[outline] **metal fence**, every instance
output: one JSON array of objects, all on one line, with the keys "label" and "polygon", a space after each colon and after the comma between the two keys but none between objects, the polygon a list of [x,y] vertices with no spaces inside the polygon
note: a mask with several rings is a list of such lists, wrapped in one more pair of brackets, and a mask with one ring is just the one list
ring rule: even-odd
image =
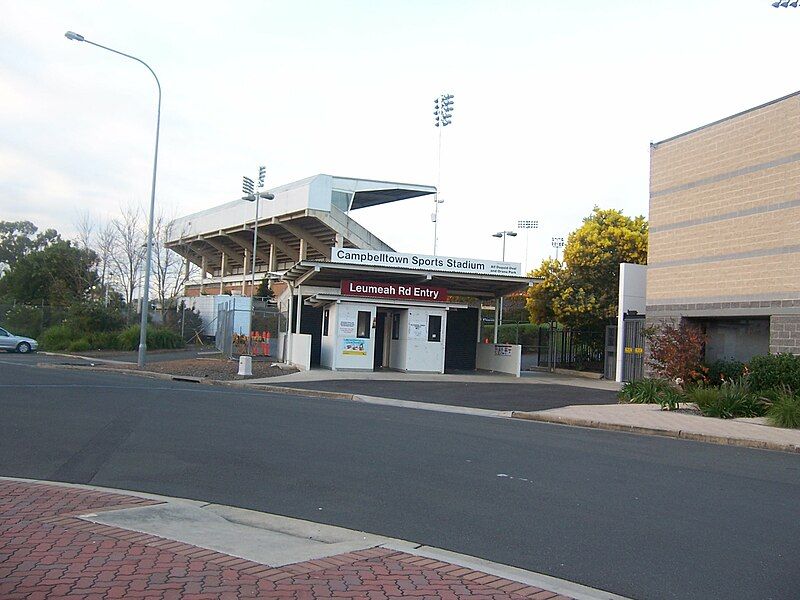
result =
[{"label": "metal fence", "polygon": [[276,359],[282,356],[282,350],[279,346],[287,330],[288,318],[274,304],[256,299],[252,304],[252,308],[237,307],[235,302],[225,303],[219,306],[216,318],[216,329],[215,344],[218,350],[227,357],[248,354]]},{"label": "metal fence", "polygon": [[537,349],[538,366],[542,367],[574,369],[602,373],[604,369],[605,347],[605,331],[599,331],[564,329],[560,329],[555,326],[539,329],[539,343]]},{"label": "metal fence", "polygon": [[38,338],[45,329],[63,322],[67,314],[68,306],[52,306],[43,304],[31,305],[16,303],[0,304],[0,326],[16,334]]}]

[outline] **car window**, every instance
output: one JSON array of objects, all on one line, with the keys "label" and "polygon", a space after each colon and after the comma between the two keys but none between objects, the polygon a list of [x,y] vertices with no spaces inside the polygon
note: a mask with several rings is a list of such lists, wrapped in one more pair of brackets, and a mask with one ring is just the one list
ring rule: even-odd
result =
[{"label": "car window", "polygon": [[7,331],[1,328],[0,329],[0,336],[7,337],[11,336],[10,335]]}]

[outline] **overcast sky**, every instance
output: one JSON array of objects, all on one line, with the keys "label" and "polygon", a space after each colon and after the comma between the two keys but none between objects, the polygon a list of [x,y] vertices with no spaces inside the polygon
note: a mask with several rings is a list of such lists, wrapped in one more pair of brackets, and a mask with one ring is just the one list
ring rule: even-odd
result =
[{"label": "overcast sky", "polygon": [[[791,58],[800,34],[800,9],[773,9],[769,0],[671,0],[386,1],[372,0],[164,2],[0,0],[0,220],[27,219],[72,235],[79,212],[88,210],[98,219],[113,218],[122,204],[148,202],[156,101],[153,78],[142,66],[94,47],[65,40],[64,31],[73,30],[94,41],[142,57],[158,73],[164,92],[157,202],[168,215],[183,215],[237,198],[242,174],[253,176],[259,163],[268,166],[268,186],[276,186],[319,173],[435,185],[437,128],[433,127],[432,100],[441,92],[455,93],[454,123],[443,132],[439,254],[499,259],[501,243],[490,234],[515,226],[517,219],[539,219],[540,229],[530,234],[529,265],[552,253],[550,238],[573,230],[595,205],[618,208],[630,215],[647,214],[650,143],[800,89],[800,76]],[[432,252],[431,199],[414,199],[352,214],[400,252]],[[525,234],[509,242],[506,258],[524,263]]]}]

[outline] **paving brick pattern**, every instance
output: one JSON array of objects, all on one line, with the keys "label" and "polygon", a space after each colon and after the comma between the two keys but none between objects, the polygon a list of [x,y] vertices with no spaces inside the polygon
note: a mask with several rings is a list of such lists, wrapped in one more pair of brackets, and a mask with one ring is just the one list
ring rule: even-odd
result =
[{"label": "paving brick pattern", "polygon": [[80,520],[76,515],[158,503],[132,496],[57,486],[0,480],[0,596],[3,600],[52,598],[75,599],[135,598],[158,599],[188,598],[196,599],[277,598],[358,598],[503,599],[568,600],[563,595],[455,565],[388,549],[376,548],[275,568],[187,544]]}]

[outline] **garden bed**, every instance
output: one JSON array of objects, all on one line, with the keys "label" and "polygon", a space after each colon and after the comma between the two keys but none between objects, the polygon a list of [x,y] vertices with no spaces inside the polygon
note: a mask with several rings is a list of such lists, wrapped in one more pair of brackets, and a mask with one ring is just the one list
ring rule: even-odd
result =
[{"label": "garden bed", "polygon": [[[274,363],[254,361],[252,365],[253,376],[238,376],[238,361],[219,358],[192,358],[149,363],[143,370],[186,377],[194,377],[211,380],[230,381],[279,376],[297,372],[297,368],[284,365],[278,366]],[[138,370],[137,365],[114,365],[117,367]]]}]

